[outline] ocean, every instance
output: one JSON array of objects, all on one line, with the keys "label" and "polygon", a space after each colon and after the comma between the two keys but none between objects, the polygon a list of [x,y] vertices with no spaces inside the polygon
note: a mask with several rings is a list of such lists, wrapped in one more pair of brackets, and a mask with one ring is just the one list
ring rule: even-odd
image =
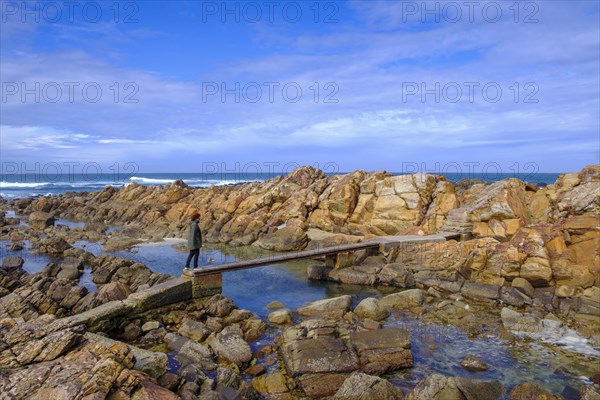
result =
[{"label": "ocean", "polygon": [[[108,185],[118,188],[134,182],[143,185],[165,185],[180,179],[190,186],[196,188],[203,188],[215,185],[219,186],[267,180],[282,174],[272,173],[246,173],[232,172],[227,173],[136,173],[132,176],[111,174],[91,174],[25,173],[0,174],[0,196],[6,200],[25,197],[34,197],[50,195],[57,195],[67,192],[82,192],[99,191]],[[513,177],[537,184],[553,184],[561,173],[537,173],[533,174],[497,173],[484,174],[480,173],[441,173],[450,181],[457,182],[463,179],[476,179],[491,182]],[[401,175],[401,173],[391,173],[395,175]]]}]

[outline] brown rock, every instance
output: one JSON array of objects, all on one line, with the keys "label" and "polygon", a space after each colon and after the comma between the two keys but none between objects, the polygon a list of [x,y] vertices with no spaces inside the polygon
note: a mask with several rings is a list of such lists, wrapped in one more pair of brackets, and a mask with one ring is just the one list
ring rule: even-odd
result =
[{"label": "brown rock", "polygon": [[511,400],[558,400],[559,398],[551,394],[539,385],[535,383],[522,383],[524,384],[517,385],[508,395]]}]

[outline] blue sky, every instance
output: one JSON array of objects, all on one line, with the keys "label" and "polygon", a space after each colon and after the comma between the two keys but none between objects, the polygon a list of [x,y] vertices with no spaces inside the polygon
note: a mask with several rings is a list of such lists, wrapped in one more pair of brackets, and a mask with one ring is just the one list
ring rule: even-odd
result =
[{"label": "blue sky", "polygon": [[541,172],[572,172],[599,161],[600,131],[600,18],[598,1],[415,1],[309,1],[203,2],[197,1],[79,2],[27,2],[1,1],[1,163],[16,163],[30,169],[32,163],[136,163],[143,172],[197,172],[208,162],[236,169],[235,164],[282,165],[289,162],[322,166],[332,162],[341,172],[355,169],[401,171],[407,166],[434,171],[457,165],[479,172],[488,164],[507,172],[531,164]]}]

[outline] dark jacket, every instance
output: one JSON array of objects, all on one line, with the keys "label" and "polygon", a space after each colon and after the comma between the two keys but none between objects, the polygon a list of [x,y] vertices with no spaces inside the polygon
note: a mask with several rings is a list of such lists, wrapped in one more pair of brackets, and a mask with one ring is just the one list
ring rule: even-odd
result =
[{"label": "dark jacket", "polygon": [[190,222],[188,234],[188,249],[191,250],[199,249],[202,245],[202,237],[200,229],[198,224],[198,220],[194,220]]}]

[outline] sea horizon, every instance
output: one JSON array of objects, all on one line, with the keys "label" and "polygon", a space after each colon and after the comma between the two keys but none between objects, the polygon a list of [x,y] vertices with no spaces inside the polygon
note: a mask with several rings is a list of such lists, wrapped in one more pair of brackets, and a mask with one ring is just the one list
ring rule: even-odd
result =
[{"label": "sea horizon", "polygon": [[[207,188],[211,186],[222,186],[233,185],[251,182],[259,182],[287,175],[287,172],[271,173],[220,172],[216,173],[195,172],[181,172],[177,173],[169,172],[137,172],[133,175],[119,174],[54,174],[26,173],[4,174],[0,175],[0,197],[9,200],[26,197],[35,197],[51,195],[58,195],[68,192],[90,192],[103,190],[107,186],[118,188],[134,183],[146,186],[156,186],[167,185],[181,179],[192,188]],[[510,178],[516,178],[526,182],[542,186],[554,183],[559,176],[566,172],[539,173],[532,173],[500,172],[493,170],[486,173],[462,172],[449,172],[421,171],[425,173],[443,176],[450,181],[456,183],[465,179],[479,180],[490,183]],[[344,175],[352,172],[328,172],[327,176]],[[411,172],[387,172],[394,176],[411,174]]]}]

